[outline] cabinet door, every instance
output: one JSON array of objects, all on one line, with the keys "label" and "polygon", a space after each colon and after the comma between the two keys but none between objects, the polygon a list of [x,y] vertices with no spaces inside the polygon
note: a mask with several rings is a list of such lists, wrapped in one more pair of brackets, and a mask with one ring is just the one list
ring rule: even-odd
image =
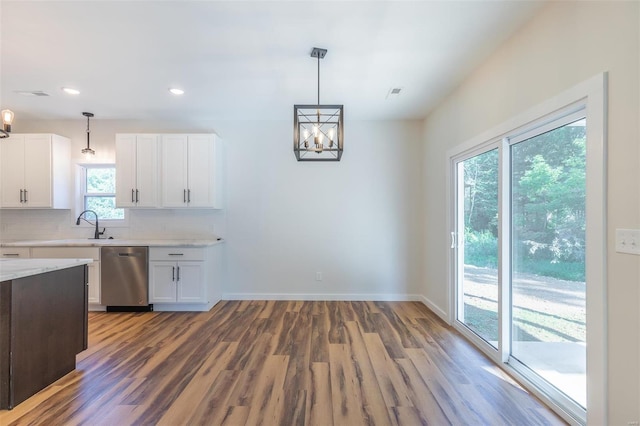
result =
[{"label": "cabinet door", "polygon": [[214,158],[214,139],[212,135],[190,135],[188,139],[189,144],[188,151],[188,178],[190,194],[189,207],[214,207],[214,169],[215,163]]},{"label": "cabinet door", "polygon": [[177,267],[175,263],[171,262],[149,262],[149,303],[168,303],[176,301],[176,281]]},{"label": "cabinet door", "polygon": [[203,262],[178,262],[178,269],[178,283],[177,287],[178,291],[177,296],[177,302],[188,303],[207,303],[204,273]]},{"label": "cabinet door", "polygon": [[139,207],[154,207],[158,206],[158,139],[156,135],[138,135],[136,147],[136,205]]},{"label": "cabinet door", "polygon": [[25,201],[24,205],[28,207],[52,207],[52,159],[51,136],[46,134],[35,134],[33,135],[25,135],[24,143],[25,149],[25,156],[24,171],[25,181],[24,188],[27,192],[25,196]]},{"label": "cabinet door", "polygon": [[162,205],[165,207],[187,207],[187,191],[188,187],[187,180],[187,135],[164,135],[162,138]]},{"label": "cabinet door", "polygon": [[0,186],[0,207],[25,207],[21,201],[21,190],[24,190],[24,136],[20,135],[11,135],[10,137],[0,141],[0,175],[1,179]]},{"label": "cabinet door", "polygon": [[94,304],[100,304],[101,297],[100,280],[100,262],[93,261],[95,262],[87,265],[88,267],[88,302]]},{"label": "cabinet door", "polygon": [[116,140],[116,206],[120,208],[132,207],[135,206],[136,172],[136,135],[117,135]]}]

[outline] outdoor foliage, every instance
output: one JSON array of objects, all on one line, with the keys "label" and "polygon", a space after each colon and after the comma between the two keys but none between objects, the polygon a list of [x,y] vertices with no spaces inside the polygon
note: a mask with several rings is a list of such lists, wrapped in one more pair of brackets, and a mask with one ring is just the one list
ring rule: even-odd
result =
[{"label": "outdoor foliage", "polygon": [[498,267],[498,240],[496,236],[488,230],[484,230],[476,232],[469,228],[465,229],[465,263],[476,266],[494,268],[494,269]]},{"label": "outdoor foliage", "polygon": [[86,186],[85,209],[93,210],[97,213],[100,220],[109,219],[124,219],[124,210],[115,208],[115,167],[95,168],[86,168]]},{"label": "outdoor foliage", "polygon": [[[511,150],[512,226],[514,264],[519,272],[528,272],[565,279],[584,281],[585,236],[585,192],[586,140],[584,125],[566,125],[514,145]],[[497,267],[497,236],[498,152],[494,150],[464,161],[465,233],[465,262],[476,266]]]}]

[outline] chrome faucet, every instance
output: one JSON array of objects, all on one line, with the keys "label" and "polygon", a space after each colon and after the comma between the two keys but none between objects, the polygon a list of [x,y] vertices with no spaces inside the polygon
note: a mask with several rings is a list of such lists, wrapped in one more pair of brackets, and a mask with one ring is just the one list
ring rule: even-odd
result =
[{"label": "chrome faucet", "polygon": [[81,212],[76,221],[76,225],[80,225],[80,221],[81,219],[88,223],[92,225],[94,225],[93,223],[83,217],[82,217],[85,213],[89,212],[94,214],[96,219],[95,221],[95,228],[94,239],[100,239],[100,235],[104,234],[107,228],[103,228],[102,232],[99,231],[99,227],[98,216],[96,212],[92,210],[83,210],[85,211]]}]

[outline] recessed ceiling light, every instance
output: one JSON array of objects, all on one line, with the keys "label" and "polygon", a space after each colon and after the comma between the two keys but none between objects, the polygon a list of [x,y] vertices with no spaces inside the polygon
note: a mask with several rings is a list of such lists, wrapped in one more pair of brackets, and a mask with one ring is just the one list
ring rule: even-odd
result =
[{"label": "recessed ceiling light", "polygon": [[76,89],[66,87],[62,87],[62,89],[65,93],[73,95],[79,95],[80,93],[80,91]]},{"label": "recessed ceiling light", "polygon": [[184,90],[176,88],[170,88],[169,90],[172,94],[176,95],[180,95],[184,94]]}]

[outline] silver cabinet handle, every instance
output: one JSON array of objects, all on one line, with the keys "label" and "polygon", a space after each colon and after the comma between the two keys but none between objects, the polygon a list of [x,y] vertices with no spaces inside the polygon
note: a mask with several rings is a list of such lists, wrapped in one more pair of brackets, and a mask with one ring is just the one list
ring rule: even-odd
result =
[{"label": "silver cabinet handle", "polygon": [[177,270],[177,281],[180,281],[180,268],[178,265]]},{"label": "silver cabinet handle", "polygon": [[188,202],[186,200],[186,189],[184,189],[183,192],[183,201],[184,203]]},{"label": "silver cabinet handle", "polygon": [[455,247],[456,249],[456,234],[455,232],[451,232],[451,244],[450,248],[454,249]]},{"label": "silver cabinet handle", "polygon": [[137,188],[135,191],[135,198],[137,200],[135,200],[137,204],[139,201],[139,191]]},{"label": "silver cabinet handle", "polygon": [[23,191],[24,190],[20,189],[20,202],[22,203],[24,202],[23,197]]},{"label": "silver cabinet handle", "polygon": [[190,203],[190,189],[188,189],[187,192],[187,202]]},{"label": "silver cabinet handle", "polygon": [[134,189],[131,189],[131,201],[132,203],[135,202],[134,195]]},{"label": "silver cabinet handle", "polygon": [[24,202],[27,203],[28,201],[27,194],[28,192],[25,188],[24,193]]},{"label": "silver cabinet handle", "polygon": [[169,256],[182,256],[185,254],[183,253],[168,253]]},{"label": "silver cabinet handle", "polygon": [[175,281],[175,267],[172,267],[172,281]]},{"label": "silver cabinet handle", "polygon": [[3,256],[6,257],[18,257],[21,255],[18,253],[4,253]]}]

